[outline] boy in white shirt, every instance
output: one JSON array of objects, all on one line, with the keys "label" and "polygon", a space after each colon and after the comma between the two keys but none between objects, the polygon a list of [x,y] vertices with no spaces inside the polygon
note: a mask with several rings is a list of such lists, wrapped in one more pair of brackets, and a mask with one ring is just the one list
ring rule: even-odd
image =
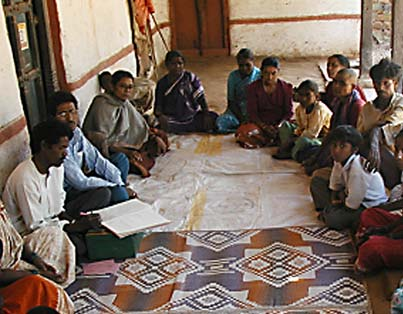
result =
[{"label": "boy in white shirt", "polygon": [[331,173],[329,186],[325,189],[311,184],[311,193],[317,210],[322,211],[320,216],[328,227],[338,230],[357,227],[362,210],[366,208],[373,207],[386,202],[388,198],[386,194],[383,180],[379,172],[369,171],[367,169],[368,162],[358,154],[358,148],[362,141],[362,136],[355,128],[349,125],[340,125],[329,134],[329,140],[331,147],[331,153],[334,163]]}]

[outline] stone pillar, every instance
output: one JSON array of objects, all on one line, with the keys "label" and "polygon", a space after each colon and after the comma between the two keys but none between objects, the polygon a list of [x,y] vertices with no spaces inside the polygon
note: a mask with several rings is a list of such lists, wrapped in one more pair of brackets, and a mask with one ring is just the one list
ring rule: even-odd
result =
[{"label": "stone pillar", "polygon": [[[360,84],[366,86],[369,79],[369,70],[372,65],[373,61],[373,46],[372,31],[373,11],[372,0],[362,0],[361,6],[362,10],[361,15],[361,31],[360,54]],[[370,80],[368,83],[371,84]]]},{"label": "stone pillar", "polygon": [[403,0],[393,0],[392,15],[392,57],[393,61],[403,66]]}]

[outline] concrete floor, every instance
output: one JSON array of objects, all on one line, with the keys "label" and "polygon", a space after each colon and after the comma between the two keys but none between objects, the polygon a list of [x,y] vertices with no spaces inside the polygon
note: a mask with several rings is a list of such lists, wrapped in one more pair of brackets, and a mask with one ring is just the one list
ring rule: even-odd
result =
[{"label": "concrete floor", "polygon": [[[186,59],[186,68],[197,74],[201,79],[206,91],[206,96],[210,109],[220,113],[226,110],[226,82],[229,72],[236,68],[236,61],[234,57],[225,56],[223,57],[194,57]],[[321,72],[325,70],[326,58],[319,59],[307,58],[300,58],[302,59],[281,60],[281,71],[280,75],[282,78],[296,86],[305,79],[309,78],[315,80],[323,90],[325,82]],[[368,276],[365,281],[368,288],[373,313],[378,314],[390,313],[390,305],[384,296],[385,286],[384,288],[385,278],[380,274]],[[372,89],[365,89],[368,99],[373,99],[374,93]],[[257,57],[255,65],[259,67],[262,57]],[[159,69],[160,76],[165,73],[165,69]]]},{"label": "concrete floor", "polygon": [[[186,61],[186,67],[195,73],[200,77],[205,88],[208,102],[211,109],[221,113],[226,109],[226,83],[227,77],[230,71],[236,68],[236,61],[234,57],[194,57]],[[311,59],[282,60],[281,65],[281,77],[295,85],[308,78],[315,80],[320,86],[320,88],[324,88],[324,81],[319,66],[323,69],[326,62],[326,58],[320,59]],[[366,282],[370,297],[373,313],[378,314],[390,313],[390,303],[385,299],[384,294],[385,289],[384,284],[384,277],[380,274],[368,276]],[[365,90],[369,99],[372,99],[374,92],[370,90]],[[259,67],[262,57],[257,57],[255,65]]]}]

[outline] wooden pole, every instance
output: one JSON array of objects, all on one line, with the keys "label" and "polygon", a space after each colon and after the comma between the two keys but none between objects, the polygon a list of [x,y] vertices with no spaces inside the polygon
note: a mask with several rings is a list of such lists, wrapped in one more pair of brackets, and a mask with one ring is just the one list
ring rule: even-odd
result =
[{"label": "wooden pole", "polygon": [[393,61],[399,64],[399,65],[403,65],[403,0],[394,0],[392,4],[393,5],[392,10],[392,57]]},{"label": "wooden pole", "polygon": [[159,33],[160,36],[162,40],[164,46],[167,52],[169,51],[169,48],[167,43],[162,33],[158,23],[154,15],[155,14],[150,14],[152,18],[158,33]]},{"label": "wooden pole", "polygon": [[361,30],[360,53],[360,81],[369,79],[369,70],[372,65],[373,61],[373,34],[372,27],[373,13],[372,0],[362,0]]}]

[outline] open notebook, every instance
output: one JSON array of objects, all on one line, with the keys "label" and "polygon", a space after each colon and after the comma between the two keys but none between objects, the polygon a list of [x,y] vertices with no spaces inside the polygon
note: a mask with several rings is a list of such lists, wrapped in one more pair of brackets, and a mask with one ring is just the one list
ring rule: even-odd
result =
[{"label": "open notebook", "polygon": [[120,238],[122,238],[147,229],[163,225],[170,223],[170,221],[166,219],[154,210],[152,206],[137,199],[127,201],[93,212],[100,214],[102,221],[102,225],[104,226]]}]

